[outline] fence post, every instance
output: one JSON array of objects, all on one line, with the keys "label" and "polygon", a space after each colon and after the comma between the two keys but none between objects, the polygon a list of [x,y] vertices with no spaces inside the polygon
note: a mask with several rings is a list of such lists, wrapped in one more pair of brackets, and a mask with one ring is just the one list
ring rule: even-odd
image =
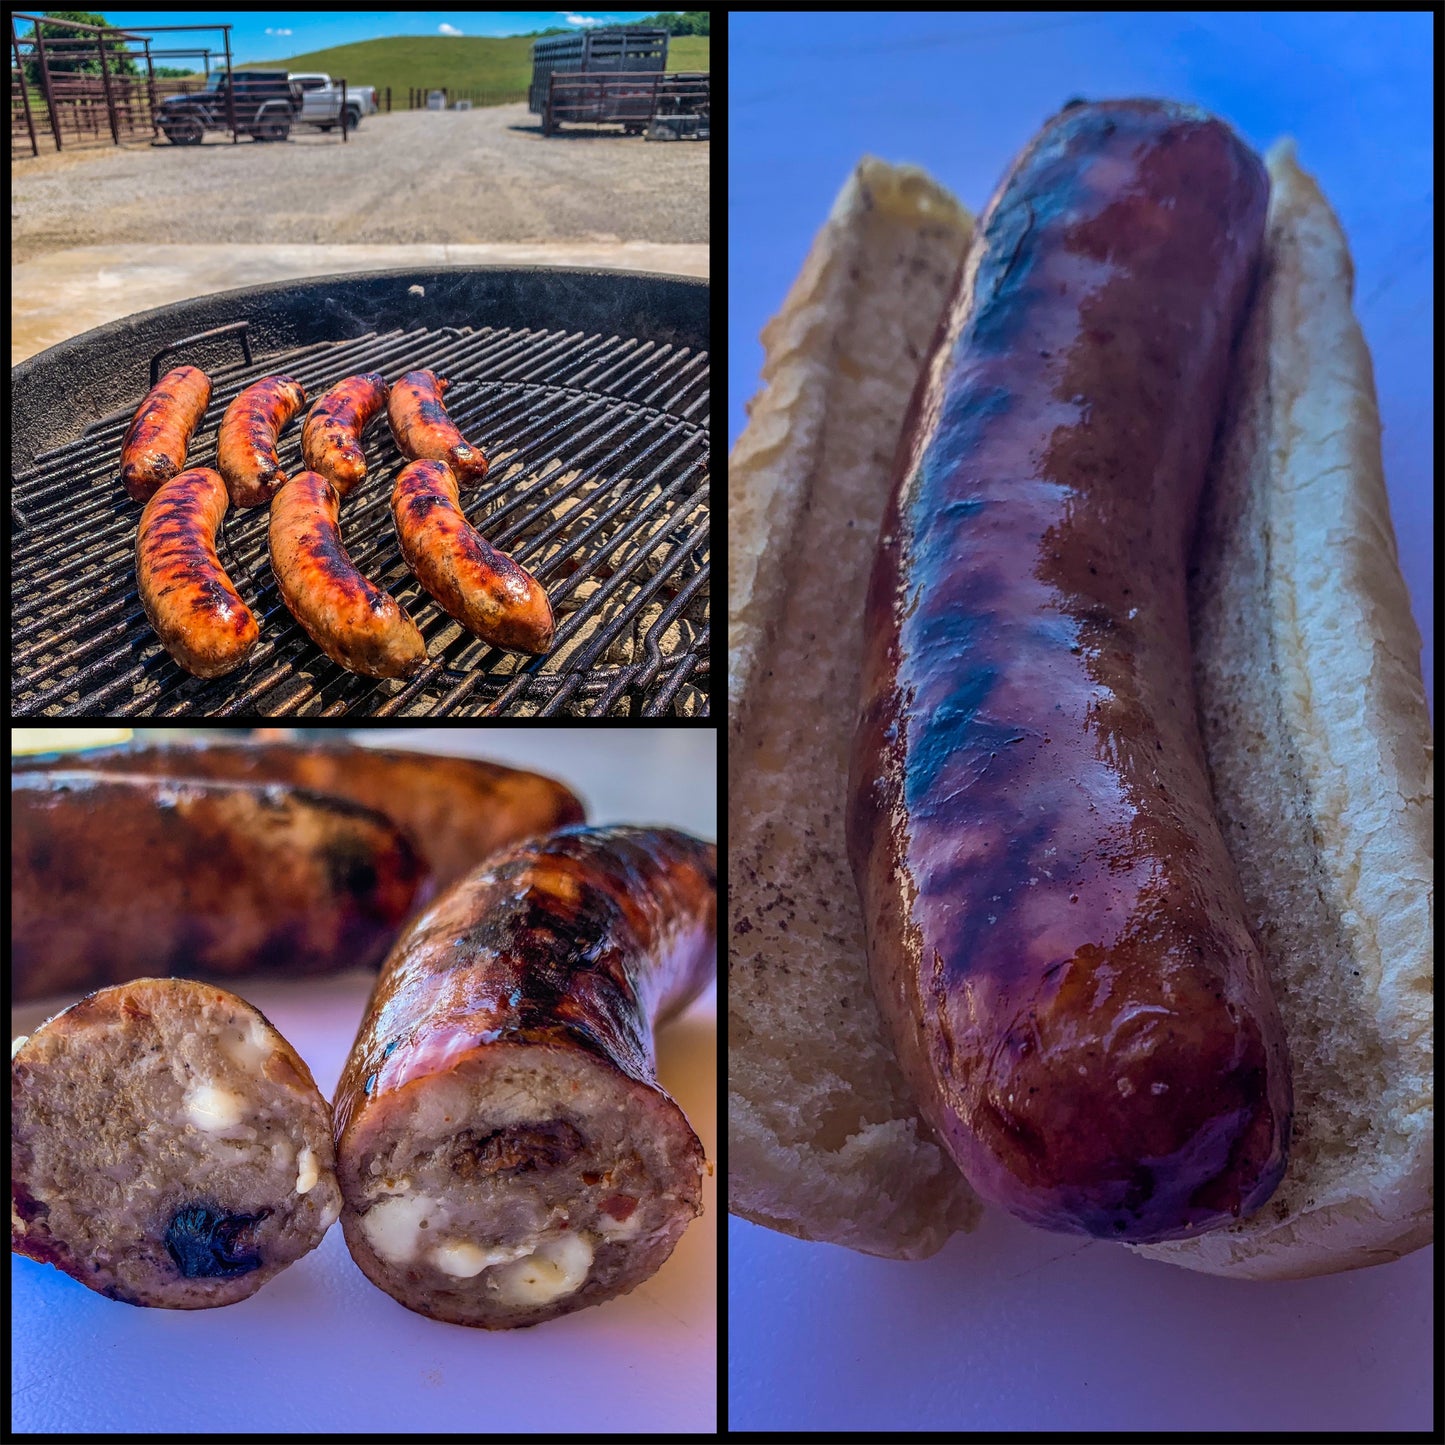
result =
[{"label": "fence post", "polygon": [[119,133],[115,99],[111,87],[109,71],[106,58],[106,48],[103,36],[98,38],[97,45],[109,124],[114,144],[119,146]]},{"label": "fence post", "polygon": [[10,25],[13,50],[20,86],[33,157],[38,157],[38,144],[28,92],[28,87],[18,46],[18,38],[13,17]]}]

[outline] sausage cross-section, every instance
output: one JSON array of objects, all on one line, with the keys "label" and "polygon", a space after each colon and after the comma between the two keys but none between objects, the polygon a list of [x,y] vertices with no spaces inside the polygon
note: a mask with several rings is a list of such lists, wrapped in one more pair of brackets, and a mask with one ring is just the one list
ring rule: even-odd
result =
[{"label": "sausage cross-section", "polygon": [[194,1310],[243,1300],[317,1244],[340,1211],[329,1110],[304,1062],[258,1010],[221,987],[171,978],[138,980],[94,992],[47,1021],[12,1049],[12,1250],[58,1267],[106,1297],[132,1304]]},{"label": "sausage cross-section", "polygon": [[490,1328],[531,1325],[624,1294],[658,1270],[699,1208],[703,1150],[685,1115],[656,1082],[652,1030],[697,995],[715,970],[716,895],[715,848],[677,831],[617,828],[563,830],[499,854],[461,880],[415,921],[385,963],[335,1096],[338,1172],[344,1195],[343,1226],[352,1254],[367,1277],[407,1307],[440,1320]]}]

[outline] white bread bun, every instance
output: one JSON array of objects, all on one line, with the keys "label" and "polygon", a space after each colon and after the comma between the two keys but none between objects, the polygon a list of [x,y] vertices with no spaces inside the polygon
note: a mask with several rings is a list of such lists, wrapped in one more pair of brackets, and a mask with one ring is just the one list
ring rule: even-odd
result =
[{"label": "white bread bun", "polygon": [[855,716],[862,645],[862,609],[894,453],[909,397],[967,249],[972,223],[954,199],[920,172],[866,159],[847,183],[779,314],[764,331],[766,385],[729,460],[729,641],[729,1202],[732,1212],[788,1233],[896,1258],[922,1258],[976,1218],[979,1206],[951,1162],[921,1126],[883,1031],[867,977],[862,920],[843,844],[847,758]]},{"label": "white bread bun", "polygon": [[1244,337],[1191,577],[1191,616],[1202,730],[1221,824],[1241,877],[1252,928],[1262,947],[1291,1048],[1295,1110],[1289,1169],[1274,1196],[1254,1216],[1191,1240],[1131,1247],[1141,1254],[1209,1273],[1286,1279],[1394,1260],[1431,1239],[1433,1138],[1431,953],[1433,944],[1432,741],[1420,670],[1420,642],[1397,560],[1381,466],[1380,431],[1369,352],[1351,308],[1353,274],[1345,237],[1328,203],[1283,142],[1266,158],[1272,181],[1266,265]]}]

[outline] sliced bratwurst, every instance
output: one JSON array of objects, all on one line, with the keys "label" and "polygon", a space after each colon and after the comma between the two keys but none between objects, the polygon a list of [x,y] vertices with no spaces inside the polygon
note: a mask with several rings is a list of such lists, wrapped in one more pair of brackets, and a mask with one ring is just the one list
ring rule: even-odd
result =
[{"label": "sliced bratwurst", "polygon": [[181,979],[144,979],[99,990],[54,1016],[12,1048],[12,1250],[57,1266],[93,1290],[125,1303],[187,1309],[229,1304],[244,1298],[318,1244],[341,1207],[333,1166],[330,1111],[305,1064],[258,1010],[220,987]]},{"label": "sliced bratwurst", "polygon": [[699,1209],[703,1148],[681,1109],[656,1082],[652,1029],[695,997],[715,971],[716,855],[713,847],[676,831],[620,828],[570,828],[503,852],[467,876],[417,919],[385,962],[336,1094],[337,1155],[346,1241],[364,1274],[403,1305],[442,1321],[493,1328],[530,1325],[624,1294],[657,1271]]}]

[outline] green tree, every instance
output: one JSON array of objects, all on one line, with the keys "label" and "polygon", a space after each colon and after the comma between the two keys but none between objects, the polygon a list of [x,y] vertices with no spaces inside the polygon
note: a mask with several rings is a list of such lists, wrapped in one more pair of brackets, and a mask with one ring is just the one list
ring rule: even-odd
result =
[{"label": "green tree", "polygon": [[[140,73],[135,60],[125,48],[125,42],[118,37],[93,35],[44,22],[61,20],[113,29],[102,14],[90,12],[44,12],[45,20],[39,27],[43,41],[85,39],[98,42],[90,47],[68,45],[47,49],[46,56],[51,73],[100,74],[99,46],[104,45],[107,67],[111,74],[134,76]],[[38,61],[31,52],[25,63],[27,83],[39,85]],[[19,22],[17,28],[22,41],[34,30],[31,23]]]}]

